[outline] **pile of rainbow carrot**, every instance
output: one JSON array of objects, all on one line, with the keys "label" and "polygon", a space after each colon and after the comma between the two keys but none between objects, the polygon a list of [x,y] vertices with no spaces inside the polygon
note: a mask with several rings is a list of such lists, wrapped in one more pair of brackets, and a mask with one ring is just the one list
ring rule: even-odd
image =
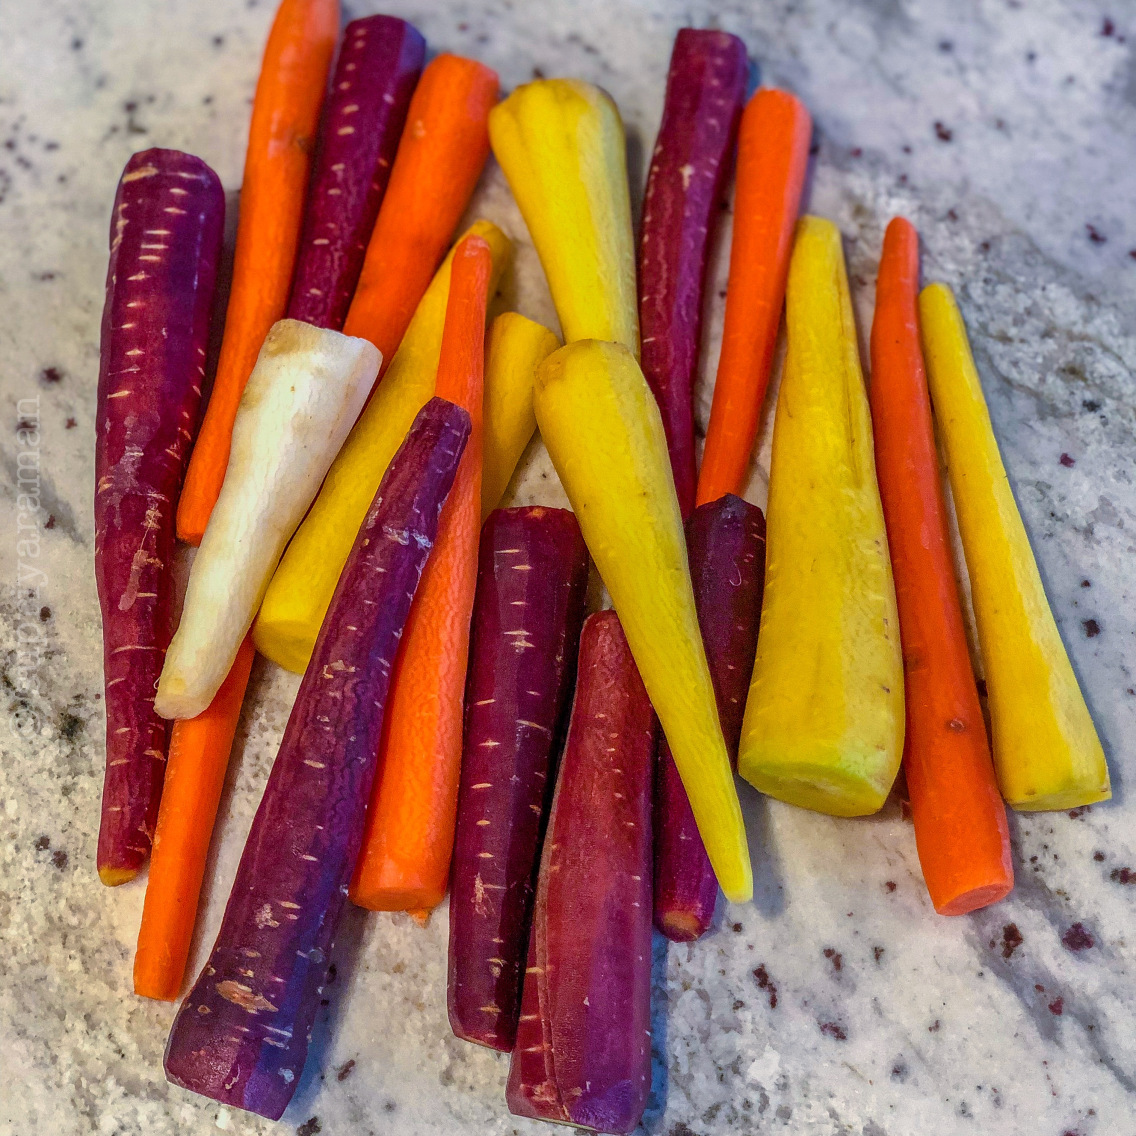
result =
[{"label": "pile of rainbow carrot", "polygon": [[[1108,766],[1050,609],[1004,470],[959,310],[945,284],[919,289],[918,233],[894,218],[883,241],[865,387],[839,231],[800,211],[812,129],[807,110],[784,90],[746,91],[746,47],[723,31],[678,32],[635,246],[622,121],[611,98],[585,81],[541,78],[499,100],[498,76],[478,62],[443,53],[425,65],[425,41],[406,21],[375,15],[340,27],[338,0],[281,0],[256,89],[222,352],[200,417],[225,200],[215,174],[195,156],[157,148],[133,156],[120,182],[112,224],[96,447],[96,571],[104,620],[108,757],[97,870],[109,886],[150,868],[133,978],[137,994],[173,1001],[182,991],[210,841],[254,652],[304,676],[210,956],[176,1014],[164,1062],[170,1081],[229,1104],[279,1119],[297,1085],[344,903],[425,916],[450,893],[449,1014],[456,1035],[512,1055],[506,1099],[512,1112],[618,1134],[637,1126],[650,1088],[651,923],[676,942],[703,936],[719,899],[749,900],[753,873],[733,773],[779,800],[842,817],[877,812],[904,764],[920,862],[935,911],[959,915],[1002,899],[1014,884],[1005,808],[1065,810],[1109,797]],[[451,244],[491,150],[502,168],[547,276],[563,338],[513,311],[490,316],[513,246],[506,232],[481,219]],[[722,347],[700,468],[692,410],[709,251],[732,169],[737,168]],[[573,508],[498,508],[537,430]],[[783,311],[788,346],[775,411],[767,513],[744,500]],[[988,734],[956,579],[936,432],[957,517],[989,701]],[[177,631],[169,635],[174,537],[198,546]],[[596,567],[612,607],[586,614],[590,566]]]}]

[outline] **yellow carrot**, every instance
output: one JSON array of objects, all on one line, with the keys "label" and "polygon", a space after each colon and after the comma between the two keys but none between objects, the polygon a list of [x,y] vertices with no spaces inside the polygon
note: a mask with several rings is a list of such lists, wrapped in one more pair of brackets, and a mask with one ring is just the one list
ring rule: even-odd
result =
[{"label": "yellow carrot", "polygon": [[487,340],[484,391],[484,424],[481,508],[483,521],[498,505],[504,495],[520,457],[536,429],[536,420],[533,405],[533,385],[536,366],[560,346],[557,337],[545,327],[515,312],[506,312],[496,318],[490,326]]},{"label": "yellow carrot", "polygon": [[904,726],[904,686],[897,609],[884,520],[875,471],[872,428],[839,232],[829,221],[807,216],[799,222],[790,265],[787,295],[788,352],[776,412],[767,517],[766,577],[758,645],[739,751],[739,773],[762,792],[797,805],[842,817],[876,812],[886,798],[900,765]]},{"label": "yellow carrot", "polygon": [[697,618],[682,522],[661,415],[653,395],[631,352],[622,345],[587,340],[573,343],[550,355],[537,370],[535,408],[540,432],[576,514],[589,549],[613,601],[644,684],[667,737],[709,857],[725,895],[734,902],[746,902],[752,894],[752,874],[744,828]]},{"label": "yellow carrot", "polygon": [[[301,674],[305,670],[340,574],[360,526],[385,471],[418,412],[433,395],[449,288],[452,251],[436,274],[419,305],[393,361],[334,462],[313,505],[292,540],[272,578],[252,631],[257,650],[280,665]],[[494,262],[489,291],[491,295],[512,249],[507,237],[491,223],[478,220],[467,232],[483,237],[490,246]]]},{"label": "yellow carrot", "polygon": [[639,356],[639,338],[635,264],[623,125],[614,102],[598,87],[570,78],[525,83],[492,110],[488,119],[491,144],[519,206],[544,268],[566,341],[596,339],[621,343]]},{"label": "yellow carrot", "polygon": [[1001,791],[1012,808],[1029,811],[1067,809],[1107,799],[1112,795],[1106,758],[1049,605],[1032,550],[1003,465],[962,318],[949,287],[932,283],[921,292],[919,303],[923,343],[936,426],[943,442],[968,572],[989,696],[994,761]]}]

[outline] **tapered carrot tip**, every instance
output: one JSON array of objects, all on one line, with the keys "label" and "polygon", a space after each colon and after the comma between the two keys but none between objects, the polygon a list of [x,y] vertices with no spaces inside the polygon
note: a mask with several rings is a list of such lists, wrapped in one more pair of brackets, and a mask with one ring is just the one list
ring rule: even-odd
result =
[{"label": "tapered carrot tip", "polygon": [[425,928],[429,925],[432,909],[426,908],[414,910],[409,912],[410,917],[421,927]]}]

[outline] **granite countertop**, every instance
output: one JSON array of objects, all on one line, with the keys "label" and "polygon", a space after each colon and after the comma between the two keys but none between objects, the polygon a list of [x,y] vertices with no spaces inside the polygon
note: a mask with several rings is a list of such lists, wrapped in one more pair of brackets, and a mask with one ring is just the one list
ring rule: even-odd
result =
[{"label": "granite countertop", "polygon": [[[404,0],[392,9],[420,26],[433,48],[472,54],[499,69],[506,89],[540,73],[593,79],[613,93],[627,121],[636,195],[659,118],[671,38],[679,24],[718,25],[744,37],[767,82],[792,87],[811,107],[818,130],[810,209],[840,223],[863,330],[869,325],[876,262],[885,221],[903,211],[923,232],[926,273],[957,288],[1007,463],[1056,612],[1112,762],[1114,800],[1072,813],[1012,816],[1017,890],[999,906],[955,920],[932,913],[898,795],[874,818],[844,822],[745,795],[757,873],[755,902],[725,910],[715,933],[693,946],[655,945],[655,1080],[644,1131],[674,1136],[775,1132],[801,1136],[964,1136],[1129,1136],[1136,1131],[1136,844],[1127,787],[1136,759],[1132,537],[1136,516],[1131,457],[1136,420],[1136,6],[1065,0]],[[109,212],[117,176],[131,151],[158,144],[192,150],[216,167],[235,205],[255,75],[273,4],[262,0],[5,0],[0,98],[0,400],[4,723],[0,742],[0,1134],[16,1136],[299,1132],[301,1136],[540,1133],[504,1109],[505,1059],[452,1038],[445,1018],[445,911],[423,929],[405,917],[350,913],[336,954],[338,971],[295,1102],[279,1127],[166,1085],[160,1059],[174,1009],[131,994],[131,963],[145,880],[108,892],[93,873],[103,745],[99,624],[92,570],[93,419]],[[259,660],[235,748],[193,968],[205,955],[299,680]],[[492,165],[476,206],[518,238],[517,305],[552,319],[523,227]],[[38,413],[41,510],[22,512],[16,494],[18,421]],[[560,490],[535,447],[515,489],[520,500],[556,501]],[[705,426],[726,271],[719,254],[699,411]],[[769,417],[750,497],[763,505]],[[354,0],[350,16],[373,12],[374,0]]]}]

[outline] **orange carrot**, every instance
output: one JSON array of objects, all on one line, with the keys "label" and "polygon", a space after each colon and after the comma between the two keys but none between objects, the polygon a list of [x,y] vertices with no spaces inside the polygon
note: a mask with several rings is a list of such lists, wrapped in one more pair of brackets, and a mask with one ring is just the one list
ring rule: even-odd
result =
[{"label": "orange carrot", "polygon": [[770,88],[758,89],[743,112],[739,133],[734,216],[722,344],[706,441],[697,489],[697,505],[709,503],[730,492],[742,496],[769,378],[785,294],[789,256],[806,173],[812,123],[806,108],[790,93]]},{"label": "orange carrot", "polygon": [[462,743],[463,701],[478,558],[482,455],[482,409],[485,323],[491,256],[488,244],[478,236],[466,237],[455,250],[435,394],[465,408],[471,415],[472,432],[440,521],[436,543],[426,567],[408,621],[393,678],[388,714],[361,852],[349,895],[355,903],[373,910],[430,910],[445,896],[454,838]]},{"label": "orange carrot", "polygon": [[339,0],[282,0],[270,32],[255,95],[242,185],[233,277],[220,356],[212,391],[192,455],[177,511],[177,537],[194,545],[199,543],[222,483],[228,460],[232,427],[238,403],[269,328],[285,314],[299,239],[313,146],[339,26]]},{"label": "orange carrot", "polygon": [[175,722],[172,732],[165,782],[157,823],[134,968],[134,990],[139,995],[171,1002],[178,997],[191,944],[208,852],[233,740],[255,652],[250,635],[245,637],[231,670],[207,710],[195,718]]},{"label": "orange carrot", "polygon": [[367,338],[381,351],[383,375],[448,245],[476,184],[489,152],[488,114],[499,98],[498,74],[476,61],[444,53],[427,65],[415,89],[386,192],[367,251],[360,279],[343,328],[345,334]]},{"label": "orange carrot", "polygon": [[871,339],[871,404],[878,478],[895,578],[906,685],[906,740],[904,760],[919,856],[931,900],[940,915],[963,914],[1002,899],[1014,885],[1005,808],[998,789],[968,650],[951,555],[919,328],[917,301],[919,270],[918,235],[912,224],[897,216],[887,228],[880,264]]}]

